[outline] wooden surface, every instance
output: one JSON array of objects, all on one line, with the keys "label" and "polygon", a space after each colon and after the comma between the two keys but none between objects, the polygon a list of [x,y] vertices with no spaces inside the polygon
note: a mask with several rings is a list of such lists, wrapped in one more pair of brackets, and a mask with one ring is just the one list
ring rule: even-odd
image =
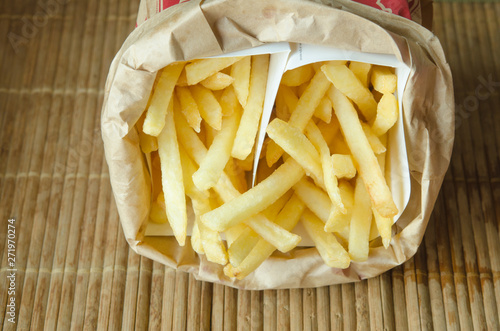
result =
[{"label": "wooden surface", "polygon": [[[6,330],[55,330],[103,329],[120,330],[196,330],[200,329],[229,330],[367,330],[445,330],[499,330],[500,286],[500,158],[500,3],[435,3],[434,30],[442,42],[454,75],[457,110],[457,137],[452,161],[423,242],[417,254],[406,263],[378,277],[357,283],[310,289],[243,291],[194,280],[190,275],[167,268],[132,252],[125,241],[111,194],[108,171],[104,158],[99,126],[102,89],[111,59],[130,30],[134,27],[138,1],[2,1],[0,6],[0,324]],[[10,218],[15,229],[15,252],[8,244]],[[15,324],[9,322],[9,302],[15,299]],[[9,274],[15,274],[14,294],[9,296]],[[9,250],[15,257],[15,266],[9,266]]]}]

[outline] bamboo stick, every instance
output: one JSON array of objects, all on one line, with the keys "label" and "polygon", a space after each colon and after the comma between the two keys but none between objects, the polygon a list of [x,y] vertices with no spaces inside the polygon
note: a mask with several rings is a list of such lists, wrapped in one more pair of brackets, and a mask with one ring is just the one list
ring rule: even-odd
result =
[{"label": "bamboo stick", "polygon": [[329,287],[324,286],[316,288],[316,298],[317,296],[316,304],[317,316],[318,326],[318,330],[331,330],[330,323],[330,313],[331,315],[330,308]]},{"label": "bamboo stick", "polygon": [[223,330],[224,326],[224,308],[225,286],[218,284],[214,284],[213,287],[212,304],[211,325],[211,329],[219,331]]},{"label": "bamboo stick", "polygon": [[185,330],[186,328],[187,311],[188,289],[188,283],[189,277],[187,273],[181,271],[177,271],[176,274],[175,292],[174,296],[173,319],[172,330]]},{"label": "bamboo stick", "polygon": [[354,283],[355,303],[356,311],[355,309],[356,315],[356,325],[357,329],[362,330],[367,330],[371,327],[370,324],[369,310],[368,291],[368,287],[367,280],[362,280],[362,281]]},{"label": "bamboo stick", "polygon": [[165,272],[164,266],[160,263],[155,261],[153,264],[153,268],[151,284],[151,295],[150,299],[149,320],[148,330],[153,331],[157,331],[161,330],[162,311],[163,287]]},{"label": "bamboo stick", "polygon": [[229,287],[225,287],[224,290],[224,318],[223,316],[224,328],[223,326],[224,331],[233,331],[237,329],[238,311],[239,307],[238,306],[238,292],[236,289]]},{"label": "bamboo stick", "polygon": [[342,301],[343,303],[342,296],[342,285],[329,285],[330,311],[330,324],[332,330],[343,330],[343,308]]},{"label": "bamboo stick", "polygon": [[[102,278],[99,301],[99,308],[96,330],[107,330],[110,323],[110,314],[112,298],[115,294],[112,293],[115,274],[124,274],[123,269],[115,272],[115,268],[120,267],[120,265],[115,263],[116,255],[119,253],[117,236],[123,237],[122,229],[119,225],[119,218],[115,202],[113,197],[111,194],[109,201],[109,211],[108,222],[106,226],[107,230],[107,234],[105,238],[103,267]],[[103,173],[107,173],[108,169],[106,165]]]},{"label": "bamboo stick", "polygon": [[369,312],[369,324],[371,329],[378,330],[382,330],[383,328],[382,298],[381,294],[380,281],[380,277],[374,277],[367,280],[367,291]]},{"label": "bamboo stick", "polygon": [[209,282],[202,282],[201,295],[200,330],[210,330],[211,324],[212,305],[213,291],[213,284]]},{"label": "bamboo stick", "polygon": [[403,266],[398,266],[391,270],[392,277],[393,297],[394,306],[395,328],[397,330],[408,330],[408,321],[406,304],[405,293],[405,284],[403,270]]},{"label": "bamboo stick", "polygon": [[139,275],[139,269],[141,258],[141,256],[136,253],[129,247],[129,251],[127,264],[127,268],[124,297],[122,303],[123,307],[122,316],[122,329],[127,330],[133,330],[135,326],[136,317],[136,306],[138,297]]},{"label": "bamboo stick", "polygon": [[[265,290],[263,291],[251,291],[251,330],[256,331],[263,331],[267,322],[271,326],[265,330],[272,330],[276,329],[276,291],[272,290]],[[267,315],[267,319],[265,313],[269,310],[270,313]]]},{"label": "bamboo stick", "polygon": [[176,282],[177,274],[175,270],[169,267],[165,266],[165,273],[163,289],[162,319],[161,320],[161,330],[166,331],[173,330],[173,325],[174,309],[175,301],[174,301],[176,289]]},{"label": "bamboo stick", "polygon": [[429,298],[433,330],[441,330],[446,329],[445,311],[442,292],[444,291],[441,286],[440,275],[439,262],[438,258],[436,233],[439,233],[436,225],[436,221],[444,224],[444,219],[441,219],[442,215],[435,210],[439,208],[436,203],[435,209],[430,218],[424,238],[424,242],[426,254],[426,258],[428,278]]},{"label": "bamboo stick", "polygon": [[247,290],[237,290],[237,313],[236,330],[240,331],[247,330],[251,330],[251,292]]},{"label": "bamboo stick", "polygon": [[148,330],[150,303],[151,284],[152,276],[153,261],[143,256],[141,258],[139,280],[138,291],[137,296],[135,325],[134,330]]},{"label": "bamboo stick", "polygon": [[382,309],[384,326],[384,330],[391,331],[396,330],[395,325],[395,321],[394,304],[392,286],[391,276],[391,272],[389,271],[384,273],[380,277],[380,284],[382,304]]},{"label": "bamboo stick", "polygon": [[120,225],[117,240],[114,265],[113,280],[111,294],[111,301],[109,311],[109,315],[108,328],[111,330],[118,330],[122,328],[122,321],[125,308],[124,306],[125,290],[128,273],[127,270],[128,266],[127,259],[128,261],[129,252],[132,253],[126,240],[123,234],[123,230]]},{"label": "bamboo stick", "polygon": [[421,245],[414,257],[416,278],[417,291],[418,299],[418,308],[420,321],[420,325],[422,330],[433,330],[433,318],[431,308],[431,304],[429,290],[429,280],[427,268],[426,263],[426,248],[424,244]]},{"label": "bamboo stick", "polygon": [[290,290],[282,289],[277,290],[277,330],[290,330],[291,326],[290,325]]},{"label": "bamboo stick", "polygon": [[303,304],[302,310],[303,314],[303,330],[306,331],[313,330],[317,330],[318,326],[318,322],[316,312],[316,288],[302,288]]},{"label": "bamboo stick", "polygon": [[199,330],[201,326],[200,322],[201,300],[201,283],[196,280],[192,274],[189,274],[188,296],[187,301],[187,330]]},{"label": "bamboo stick", "polygon": [[301,331],[303,328],[303,306],[302,289],[290,289],[290,296],[289,294],[290,300],[290,330],[295,331]]}]

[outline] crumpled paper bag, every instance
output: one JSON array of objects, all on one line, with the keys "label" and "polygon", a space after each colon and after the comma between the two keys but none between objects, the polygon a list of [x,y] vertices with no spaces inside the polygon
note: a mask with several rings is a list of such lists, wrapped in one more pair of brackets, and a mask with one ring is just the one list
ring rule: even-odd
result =
[{"label": "crumpled paper bag", "polygon": [[[220,0],[208,1],[192,0],[172,7],[150,18],[131,33],[111,64],[107,81],[101,120],[102,134],[112,187],[125,236],[132,249],[142,255],[177,269],[192,273],[199,280],[209,281],[244,289],[265,289],[315,287],[355,281],[375,276],[403,263],[414,255],[421,241],[450,160],[454,136],[454,106],[451,74],[438,39],[430,31],[407,19],[352,2],[340,0],[323,1],[289,0]],[[180,248],[173,237],[148,237],[143,235],[150,205],[151,185],[146,158],[140,150],[138,136],[134,126],[146,106],[157,72],[171,62],[211,56],[279,41],[329,45],[348,50],[373,53],[392,54],[409,66],[411,71],[403,97],[403,120],[411,179],[410,201],[393,228],[393,238],[389,248],[371,247],[368,262],[354,263],[346,270],[333,269],[325,265],[315,248],[297,248],[286,254],[276,253],[243,280],[229,279],[223,273],[223,267],[207,261],[204,256],[198,256],[188,244]]]}]

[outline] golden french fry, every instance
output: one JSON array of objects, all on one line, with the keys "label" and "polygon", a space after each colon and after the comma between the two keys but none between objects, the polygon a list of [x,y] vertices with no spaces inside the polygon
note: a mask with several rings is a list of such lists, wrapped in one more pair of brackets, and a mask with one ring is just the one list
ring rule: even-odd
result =
[{"label": "golden french fry", "polygon": [[355,109],[347,97],[333,86],[328,92],[329,98],[331,99],[335,112],[340,124],[347,143],[358,166],[358,170],[363,180],[370,195],[373,205],[382,216],[389,217],[396,215],[398,211],[389,188],[387,184],[377,161],[377,159],[371,148],[362,128],[359,118]]},{"label": "golden french fry", "polygon": [[146,154],[150,153],[157,150],[158,146],[156,137],[152,136],[149,135],[143,132],[143,125],[145,117],[145,113],[143,113],[143,114],[139,119],[136,124],[137,130],[139,137],[139,143],[142,151]]},{"label": "golden french fry", "polygon": [[295,108],[297,104],[298,100],[297,96],[294,93],[290,87],[284,85],[280,85],[277,95],[276,104],[276,114],[278,118],[283,120],[288,121],[291,115],[291,113]]},{"label": "golden french fry", "polygon": [[234,79],[234,78],[229,75],[225,74],[221,72],[218,72],[214,74],[201,81],[200,84],[205,87],[211,90],[221,90],[229,86],[233,83]]},{"label": "golden french fry", "polygon": [[364,86],[368,88],[369,87],[370,79],[370,75],[372,64],[360,62],[351,61],[349,65],[349,68],[355,75],[363,85]]},{"label": "golden french fry", "polygon": [[[290,119],[288,123],[292,126],[297,128],[301,131],[303,131],[314,113],[314,111],[320,102],[328,88],[331,84],[322,71],[317,71],[304,92],[299,99],[296,107],[292,112]],[[284,151],[274,142],[270,142],[267,148],[266,159],[268,165],[271,165],[278,161]]]},{"label": "golden french fry", "polygon": [[212,92],[212,91],[200,85],[194,85],[189,87],[195,100],[202,118],[213,128],[216,130],[220,130],[222,122],[222,109],[218,101]]},{"label": "golden french fry", "polygon": [[306,135],[319,152],[321,160],[321,164],[323,172],[324,184],[329,197],[333,205],[340,213],[345,214],[346,210],[342,202],[338,185],[338,181],[334,169],[332,160],[330,154],[329,148],[320,131],[313,121],[310,121],[306,128]]},{"label": "golden french fry", "polygon": [[309,81],[314,75],[314,69],[312,65],[306,65],[290,70],[286,71],[283,75],[281,80],[281,84],[288,86],[298,86],[304,83]]},{"label": "golden french fry", "polygon": [[239,126],[233,146],[232,152],[232,156],[243,161],[252,151],[255,142],[260,120],[263,110],[264,100],[267,82],[269,62],[269,57],[268,53],[263,55],[257,55],[252,57],[252,64],[248,99],[243,111]]},{"label": "golden french fry", "polygon": [[322,185],[323,183],[323,172],[322,172],[320,156],[314,146],[300,130],[277,118],[275,118],[267,127],[266,132],[271,139],[302,166],[306,172],[313,177],[316,182]]},{"label": "golden french fry", "polygon": [[199,109],[195,100],[193,97],[189,88],[177,86],[175,90],[176,91],[177,99],[179,100],[181,112],[185,117],[190,126],[197,132],[200,133],[200,125],[202,118],[200,114]]},{"label": "golden french fry", "polygon": [[319,119],[328,124],[331,120],[332,115],[332,111],[333,111],[331,102],[327,97],[323,97],[320,103],[316,108],[314,112],[314,116]]},{"label": "golden french fry", "polygon": [[290,158],[282,165],[269,177],[239,196],[227,202],[223,205],[203,215],[202,220],[207,226],[217,231],[223,231],[232,225],[240,223],[251,215],[254,215],[265,209],[291,188],[304,175],[304,171],[299,164]]},{"label": "golden french fry", "polygon": [[233,226],[225,230],[224,233],[226,240],[227,246],[229,247],[233,244],[243,231],[246,231],[246,229],[250,229],[249,227],[242,223],[241,222],[240,224]]},{"label": "golden french fry", "polygon": [[361,125],[364,132],[373,151],[377,155],[385,152],[386,151],[386,147],[382,144],[379,138],[377,137],[368,124],[362,122]]},{"label": "golden french fry", "polygon": [[377,104],[369,89],[362,84],[352,71],[344,65],[337,65],[329,63],[322,66],[321,69],[334,86],[353,101],[359,108],[366,120],[370,120],[375,117],[376,114]]},{"label": "golden french fry", "polygon": [[177,80],[184,66],[184,62],[178,62],[169,65],[163,69],[152,97],[150,105],[147,109],[143,127],[143,132],[151,136],[157,137],[162,130],[165,124],[165,118],[167,111],[174,89]]},{"label": "golden french fry", "polygon": [[185,66],[186,80],[188,85],[194,85],[229,66],[241,59],[241,57],[222,57],[220,58],[212,58],[196,60],[190,63]]},{"label": "golden french fry", "polygon": [[230,75],[234,78],[233,85],[235,92],[237,96],[238,100],[242,107],[245,107],[247,102],[249,90],[250,83],[251,63],[251,56],[247,56],[234,63],[231,67]]},{"label": "golden french fry", "polygon": [[306,206],[320,218],[324,223],[328,223],[331,216],[332,205],[331,201],[326,192],[321,189],[305,178],[303,178],[293,186],[294,191],[297,196],[304,202]]},{"label": "golden french fry", "polygon": [[195,221],[198,228],[199,233],[204,252],[206,256],[208,261],[223,265],[227,264],[228,260],[227,252],[218,232],[212,230],[205,226],[200,220],[201,215],[211,210],[210,201],[207,197],[204,199],[192,199],[192,204],[196,219]]},{"label": "golden french fry", "polygon": [[377,107],[377,114],[374,122],[372,126],[373,132],[378,136],[382,135],[388,131],[396,122],[399,116],[398,103],[396,97],[392,94],[384,94],[380,100]]},{"label": "golden french fry", "polygon": [[371,82],[374,89],[384,94],[391,94],[395,92],[397,87],[397,76],[392,72],[390,68],[381,66],[373,66],[372,71],[371,78]]},{"label": "golden french fry", "polygon": [[198,226],[198,223],[195,221],[193,225],[191,237],[191,245],[194,251],[198,254],[203,255],[205,254],[202,243]]},{"label": "golden french fry", "polygon": [[325,226],[324,230],[328,232],[334,232],[338,234],[343,240],[348,241],[349,235],[349,230],[352,213],[354,205],[354,188],[350,185],[348,181],[340,180],[339,183],[339,189],[341,197],[347,212],[346,214],[339,214],[334,218],[329,219]]},{"label": "golden french fry", "polygon": [[351,179],[355,176],[357,172],[352,159],[351,155],[341,154],[333,154],[331,156],[334,172],[338,178],[344,178]]},{"label": "golden french fry", "polygon": [[[224,273],[229,277],[235,277],[238,279],[242,279],[252,272],[268,258],[275,251],[275,247],[263,239],[260,239],[257,243],[244,259],[240,262],[234,265],[232,263],[227,265],[224,269]],[[305,208],[305,206],[299,198],[293,195],[277,216],[275,223],[290,232],[297,224]]]},{"label": "golden french fry", "polygon": [[358,262],[362,262],[368,260],[369,250],[369,241],[370,229],[372,218],[371,200],[361,177],[357,177],[354,197],[354,204],[350,226],[349,239],[349,254],[352,260]]},{"label": "golden french fry", "polygon": [[[221,130],[217,133],[205,157],[200,164],[198,169],[193,176],[193,183],[201,190],[206,190],[214,186],[219,179],[230,157],[230,155],[240,118],[240,111],[236,109],[234,114],[223,118]],[[236,102],[237,102],[236,97],[233,93]]]},{"label": "golden french fry", "polygon": [[235,109],[240,109],[239,101],[238,100],[233,87],[229,86],[223,90],[221,95],[219,99],[218,99],[222,109],[222,112],[223,116],[231,116],[234,112]]},{"label": "golden french fry", "polygon": [[182,177],[182,168],[174,121],[173,99],[168,108],[165,121],[165,125],[158,138],[158,152],[161,161],[162,185],[165,198],[167,202],[166,209],[167,218],[174,234],[180,246],[184,246],[187,232],[187,217],[185,193],[184,185]]},{"label": "golden french fry", "polygon": [[248,186],[246,178],[245,171],[236,164],[235,159],[231,158],[228,161],[224,170],[226,172],[235,188],[241,193],[245,192],[248,188]]},{"label": "golden french fry", "polygon": [[331,267],[344,269],[350,266],[350,259],[349,255],[332,233],[326,232],[323,229],[324,224],[310,211],[306,209],[303,214],[301,220],[307,232],[315,244],[315,245],[325,264]]}]

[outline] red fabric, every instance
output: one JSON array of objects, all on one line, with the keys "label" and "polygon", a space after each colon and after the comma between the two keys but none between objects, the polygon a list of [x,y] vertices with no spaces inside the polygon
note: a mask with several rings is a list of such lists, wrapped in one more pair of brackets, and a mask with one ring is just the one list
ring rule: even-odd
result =
[{"label": "red fabric", "polygon": [[[411,17],[408,2],[407,0],[353,0],[353,1],[373,7],[381,10],[401,16],[406,18],[411,19]],[[159,12],[173,5],[178,4],[181,0],[159,0]]]}]

